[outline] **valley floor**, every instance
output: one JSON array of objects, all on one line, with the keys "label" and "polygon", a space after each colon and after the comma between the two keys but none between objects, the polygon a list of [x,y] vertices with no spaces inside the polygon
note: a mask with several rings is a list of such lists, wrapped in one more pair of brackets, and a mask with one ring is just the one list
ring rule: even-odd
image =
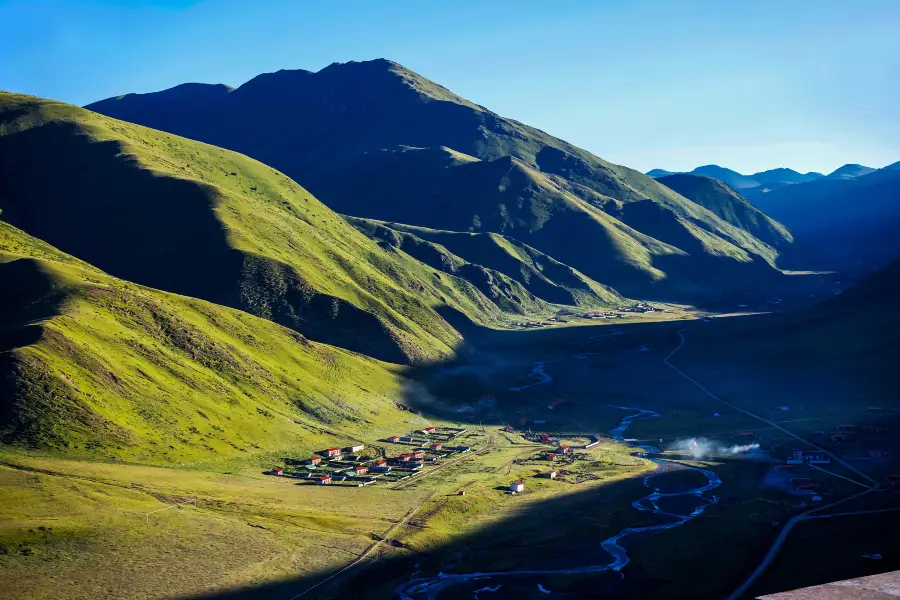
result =
[{"label": "valley floor", "polygon": [[[820,482],[823,505],[856,495],[898,468],[895,458],[856,460],[875,448],[898,455],[898,438],[888,433],[844,447],[829,445],[815,431],[827,431],[841,423],[880,422],[887,433],[900,425],[889,404],[876,418],[866,413],[871,397],[853,399],[850,380],[832,389],[826,403],[797,395],[809,378],[796,363],[792,376],[762,363],[737,364],[707,335],[726,320],[682,320],[691,315],[670,313],[608,324],[527,331],[472,331],[460,362],[419,370],[403,401],[438,425],[464,423],[472,453],[412,481],[367,487],[319,486],[263,474],[278,457],[268,455],[227,464],[169,468],[67,460],[30,453],[5,453],[0,469],[0,578],[9,598],[183,598],[201,595],[222,598],[391,598],[411,580],[446,573],[571,570],[613,562],[600,543],[626,528],[660,524],[666,517],[631,505],[655,487],[667,492],[701,487],[704,477],[677,464],[711,469],[722,482],[702,500],[682,496],[659,500],[662,511],[685,515],[703,503],[703,512],[682,526],[633,535],[620,540],[631,561],[619,572],[506,576],[466,582],[439,590],[438,598],[470,597],[481,588],[480,598],[686,597],[721,598],[738,589],[767,553],[788,520],[809,510],[813,500],[772,479],[772,466],[800,443],[791,434],[815,440],[853,468],[835,463],[794,475]],[[748,590],[746,597],[900,567],[900,550],[884,525],[898,515],[887,512],[798,522],[772,564]],[[658,413],[659,417],[635,420],[624,435],[640,444],[661,446],[672,468],[659,469],[635,448],[609,438],[611,430],[636,409]],[[582,446],[598,435],[602,443],[551,464],[541,456],[556,447],[523,438],[527,430],[551,432]],[[726,449],[748,431],[763,448],[752,456],[722,452],[693,456],[683,440],[699,437]],[[863,511],[898,507],[898,495],[880,489],[851,500],[841,510]],[[840,567],[833,571],[812,559],[823,547]],[[509,483],[524,480],[526,493],[509,495]],[[829,387],[829,374],[820,373],[820,398]],[[679,329],[687,341],[667,365],[665,359],[680,345]],[[684,377],[678,370],[703,383],[715,398]],[[552,465],[561,473],[555,482],[545,477]],[[861,557],[880,552],[881,562]],[[733,410],[715,397],[748,411]]]}]

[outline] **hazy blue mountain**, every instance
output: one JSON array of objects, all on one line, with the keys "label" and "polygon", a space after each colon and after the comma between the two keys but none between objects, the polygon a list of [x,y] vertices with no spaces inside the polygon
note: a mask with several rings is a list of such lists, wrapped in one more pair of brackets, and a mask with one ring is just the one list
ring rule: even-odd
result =
[{"label": "hazy blue mountain", "polygon": [[763,186],[804,183],[825,177],[822,173],[812,172],[804,174],[788,168],[778,168],[755,173],[749,177]]},{"label": "hazy blue mountain", "polygon": [[736,190],[748,189],[758,187],[759,183],[751,178],[741,174],[733,170],[716,165],[705,165],[694,169],[691,173],[697,175],[702,175],[711,177],[729,185]]},{"label": "hazy blue mountain", "polygon": [[846,164],[826,176],[830,179],[854,179],[875,172],[876,169],[858,164]]}]

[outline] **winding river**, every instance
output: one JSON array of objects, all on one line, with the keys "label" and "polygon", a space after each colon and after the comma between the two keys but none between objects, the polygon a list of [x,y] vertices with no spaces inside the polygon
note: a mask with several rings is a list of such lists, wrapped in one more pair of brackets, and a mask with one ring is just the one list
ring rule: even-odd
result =
[{"label": "winding river", "polygon": [[[706,507],[718,501],[715,496],[703,495],[721,485],[721,480],[715,473],[709,470],[664,460],[651,458],[658,470],[667,465],[676,465],[699,472],[706,477],[707,483],[700,487],[678,492],[664,493],[650,484],[651,478],[659,472],[644,477],[644,485],[653,491],[649,494],[631,503],[635,509],[671,518],[669,522],[642,527],[627,527],[599,544],[613,559],[611,563],[564,569],[528,569],[508,571],[480,572],[461,574],[448,574],[440,573],[432,577],[414,577],[394,589],[401,600],[434,600],[441,591],[451,586],[469,581],[507,577],[513,575],[526,576],[586,574],[610,571],[618,572],[629,563],[630,559],[626,549],[619,545],[619,540],[633,534],[650,531],[670,529],[684,524],[702,513]],[[682,515],[661,510],[658,505],[659,499],[693,495],[703,502],[688,515]],[[636,420],[661,417],[657,412],[638,408],[615,406],[621,410],[638,411],[623,418],[617,427],[610,432],[614,439],[622,442],[626,430]],[[498,585],[494,587],[485,587],[475,592],[476,599],[481,592],[496,592],[503,586]],[[659,448],[648,446],[639,446],[647,452],[658,452]],[[539,592],[550,592],[538,584]]]}]

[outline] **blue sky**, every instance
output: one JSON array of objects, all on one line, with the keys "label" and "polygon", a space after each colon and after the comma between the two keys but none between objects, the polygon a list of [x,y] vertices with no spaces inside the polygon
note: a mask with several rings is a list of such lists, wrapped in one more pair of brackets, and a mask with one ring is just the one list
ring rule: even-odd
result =
[{"label": "blue sky", "polygon": [[658,167],[677,171],[712,162],[747,173],[782,166],[827,172],[849,161],[880,167],[900,159],[900,1],[755,0],[633,0],[485,1],[451,0],[335,0],[172,2],[0,1],[0,88],[81,104],[123,93],[155,91],[187,81],[240,84],[257,74],[289,67],[317,70],[333,62],[384,57],[395,60],[479,104],[552,133],[614,162],[643,170]]}]

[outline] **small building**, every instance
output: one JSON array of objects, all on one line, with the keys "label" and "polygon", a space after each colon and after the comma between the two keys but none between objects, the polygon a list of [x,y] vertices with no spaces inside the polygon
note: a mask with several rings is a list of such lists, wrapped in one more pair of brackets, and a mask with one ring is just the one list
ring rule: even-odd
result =
[{"label": "small building", "polygon": [[786,463],[788,465],[815,464],[830,464],[831,460],[827,454],[815,452],[805,452],[799,449],[795,449],[792,455],[787,458]]},{"label": "small building", "polygon": [[397,459],[401,462],[408,462],[413,458],[413,454],[411,453],[401,454]]},{"label": "small building", "polygon": [[400,439],[400,437],[395,435],[388,437],[387,440],[392,443],[397,443]]},{"label": "small building", "polygon": [[429,449],[436,451],[441,449],[442,448],[442,444],[440,443],[432,443],[429,447],[431,448]]},{"label": "small building", "polygon": [[374,464],[370,469],[371,471],[384,472],[388,472],[392,469],[387,463],[387,461],[383,460],[377,460]]},{"label": "small building", "polygon": [[341,448],[327,448],[323,453],[325,457],[332,458],[336,458],[341,456]]},{"label": "small building", "polygon": [[322,458],[318,456],[313,456],[306,460],[305,462],[310,465],[318,465],[322,462]]},{"label": "small building", "polygon": [[413,441],[413,438],[410,436],[403,436],[399,438],[401,442],[409,442]]},{"label": "small building", "polygon": [[436,429],[434,426],[428,426],[421,430],[423,434],[431,434],[435,433]]},{"label": "small building", "polygon": [[545,455],[544,453],[544,458],[551,461],[556,460],[558,454],[554,453],[546,453]]},{"label": "small building", "polygon": [[411,453],[414,460],[415,459],[421,459],[425,457],[425,452],[421,450],[417,450]]},{"label": "small building", "polygon": [[368,472],[368,468],[369,467],[360,465],[361,466],[357,466],[353,467],[353,474],[357,476],[363,475],[367,473]]},{"label": "small building", "polygon": [[569,454],[571,451],[570,447],[566,445],[561,445],[558,449],[558,453],[563,454]]},{"label": "small building", "polygon": [[284,472],[283,468],[279,467],[275,467],[272,472],[274,475],[279,476],[283,476]]},{"label": "small building", "polygon": [[504,428],[505,433],[506,432],[515,432],[516,430],[512,426],[508,425]]},{"label": "small building", "polygon": [[552,480],[552,479],[556,479],[558,473],[556,470],[552,470],[547,473],[547,477]]},{"label": "small building", "polygon": [[325,475],[318,479],[317,482],[318,485],[328,485],[332,483],[332,476],[328,475]]},{"label": "small building", "polygon": [[354,453],[362,451],[365,447],[366,446],[361,444],[359,445],[354,445],[347,448],[344,450],[350,453]]},{"label": "small building", "polygon": [[510,486],[510,491],[514,493],[520,493],[524,491],[525,486],[524,481],[519,481],[514,482]]}]

